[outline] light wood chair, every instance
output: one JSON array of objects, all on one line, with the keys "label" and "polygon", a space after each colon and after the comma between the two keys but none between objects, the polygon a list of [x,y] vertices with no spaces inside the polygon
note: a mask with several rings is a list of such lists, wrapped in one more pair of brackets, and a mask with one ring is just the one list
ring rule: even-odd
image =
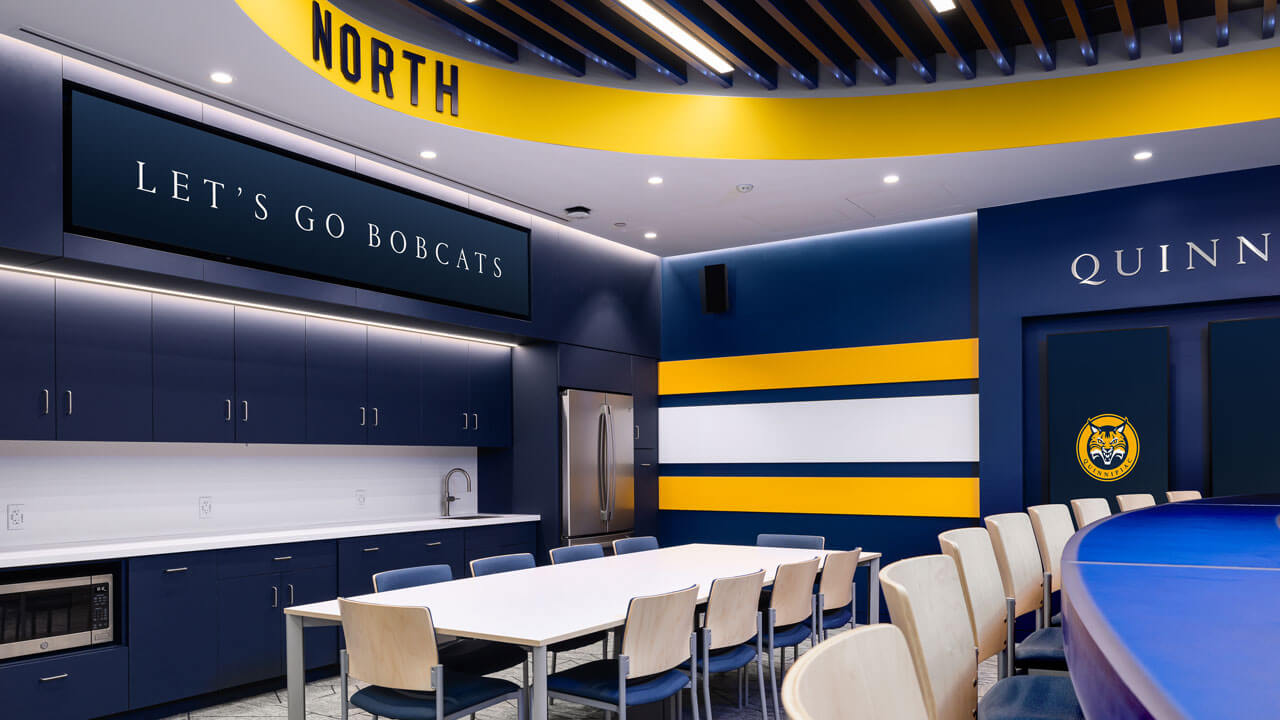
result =
[{"label": "light wood chair", "polygon": [[1006,513],[987,517],[984,522],[990,534],[1006,600],[1006,614],[1010,628],[1015,626],[1016,619],[1034,611],[1036,618],[1036,630],[1013,647],[1007,671],[1014,674],[1022,669],[1067,670],[1061,627],[1049,627],[1049,608],[1051,579],[1044,569],[1029,516],[1025,513]]},{"label": "light wood chair", "polygon": [[980,526],[943,532],[938,536],[942,552],[955,563],[963,591],[980,663],[994,655],[998,655],[1000,667],[999,676],[1006,677],[1010,674],[1007,650],[1011,642],[1012,629],[1008,622],[1006,601],[999,569],[988,531]]},{"label": "light wood chair", "polygon": [[677,668],[696,657],[697,643],[693,622],[699,587],[695,585],[685,589],[663,594],[633,598],[628,607],[620,652],[615,659],[593,661],[550,675],[547,682],[549,697],[617,713],[619,720],[626,720],[628,706],[656,702],[678,697],[680,690],[689,688],[694,720],[699,720],[695,673],[687,675]]},{"label": "light wood chair", "polygon": [[854,629],[810,651],[793,666],[783,682],[783,705],[791,720],[929,720],[906,640],[898,627],[891,624],[877,624]]},{"label": "light wood chair", "polygon": [[817,608],[819,623],[820,641],[827,638],[829,630],[844,626],[854,624],[856,591],[854,577],[860,557],[861,547],[850,551],[835,551],[827,554],[823,563],[817,599]]},{"label": "light wood chair", "polygon": [[1052,593],[1061,591],[1061,564],[1063,552],[1067,543],[1075,531],[1070,512],[1065,504],[1049,504],[1029,507],[1027,510],[1041,558],[1042,566],[1045,570],[1049,593],[1046,597],[1045,613],[1049,616],[1049,626],[1061,625],[1061,616],[1052,612]]},{"label": "light wood chair", "polygon": [[1180,491],[1167,491],[1166,494],[1168,502],[1180,502],[1203,499],[1200,491],[1190,490],[1182,490]]},{"label": "light wood chair", "polygon": [[1142,494],[1122,494],[1116,496],[1117,504],[1121,512],[1126,512],[1134,510],[1153,506],[1156,504],[1153,495],[1144,493]]},{"label": "light wood chair", "polygon": [[798,658],[798,645],[807,638],[815,645],[819,626],[813,589],[819,566],[819,558],[815,557],[810,560],[780,565],[776,571],[764,620],[766,637],[765,649],[768,657],[770,681],[773,688],[775,717],[780,717],[779,687],[774,662],[775,649],[782,649],[782,659],[785,663],[785,651],[787,647],[793,648],[793,652]]},{"label": "light wood chair", "polygon": [[[434,708],[434,717],[443,720],[461,717],[508,700],[516,700],[518,717],[524,717],[523,690],[507,680],[444,671],[440,661],[433,622],[429,608],[374,604],[339,598],[339,604],[346,647],[340,657],[341,719],[347,720],[349,703],[379,718],[414,718],[423,716],[424,705]],[[355,678],[369,685],[348,698],[349,678]],[[461,697],[467,698],[468,705],[461,705]]]},{"label": "light wood chair", "polygon": [[1083,715],[1069,677],[1057,676],[1017,676],[998,681],[979,702],[977,695],[977,666],[974,642],[957,568],[951,558],[943,554],[905,559],[881,570],[880,578],[893,623],[901,629],[911,655],[929,719],[936,720],[1000,720],[1033,717],[1043,720],[1079,720]]},{"label": "light wood chair", "polygon": [[710,677],[712,673],[738,671],[738,707],[743,706],[746,693],[747,667],[753,659],[757,664],[757,679],[760,696],[762,717],[767,720],[767,701],[763,673],[764,660],[763,637],[763,614],[758,608],[763,584],[764,570],[746,575],[715,579],[712,584],[701,629],[699,633],[701,653],[697,660],[697,671],[702,674],[707,720],[711,719]]},{"label": "light wood chair", "polygon": [[1075,520],[1077,528],[1081,529],[1090,524],[1111,515],[1110,505],[1105,498],[1083,498],[1079,499],[1072,499],[1070,503]]}]

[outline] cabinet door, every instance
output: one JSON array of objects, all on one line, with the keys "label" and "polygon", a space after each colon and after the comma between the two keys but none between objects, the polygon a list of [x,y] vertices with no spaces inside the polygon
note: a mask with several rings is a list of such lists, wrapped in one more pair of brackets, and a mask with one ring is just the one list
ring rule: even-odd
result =
[{"label": "cabinet door", "polygon": [[206,552],[145,557],[129,561],[129,591],[128,614],[129,650],[132,669],[129,684],[130,707],[141,708],[211,692],[217,688],[218,625],[211,619],[217,617],[216,553]]},{"label": "cabinet door", "polygon": [[640,535],[657,535],[657,515],[659,488],[659,476],[656,450],[651,449],[638,449],[635,454],[635,487],[634,510],[635,534]]},{"label": "cabinet door", "polygon": [[421,426],[421,369],[420,334],[375,327],[368,327],[368,393],[369,413],[368,441],[372,444],[405,445],[422,443]]},{"label": "cabinet door", "polygon": [[152,392],[151,293],[57,279],[55,286],[56,322],[56,372],[58,392],[57,438],[65,440],[125,441],[152,441]]},{"label": "cabinet door", "polygon": [[384,535],[339,540],[338,549],[339,584],[338,596],[350,597],[374,593],[372,577],[376,573],[413,565],[405,549],[404,535]]},{"label": "cabinet door", "polygon": [[235,412],[236,438],[237,442],[300,443],[306,439],[306,417],[305,320],[301,316],[236,306],[235,313],[236,398]]},{"label": "cabinet door", "polygon": [[366,442],[367,429],[373,418],[367,402],[367,368],[366,325],[308,317],[306,321],[306,346],[307,442],[330,444],[362,444]]},{"label": "cabinet door", "polygon": [[0,274],[0,366],[0,439],[25,440],[50,440],[55,438],[54,383],[54,279],[5,271]]},{"label": "cabinet door", "polygon": [[[331,566],[285,572],[280,575],[283,607],[331,600],[338,596],[336,567]],[[307,669],[333,665],[337,663],[337,627],[316,627],[305,629],[305,661]],[[279,620],[282,624],[284,617],[282,613]]]},{"label": "cabinet door", "polygon": [[444,338],[421,336],[422,380],[422,429],[423,445],[461,445],[472,444],[469,438],[472,422],[469,395],[470,374],[468,368],[468,343]]},{"label": "cabinet door", "polygon": [[477,343],[472,343],[469,349],[470,381],[470,403],[472,415],[472,428],[468,445],[485,446],[507,446],[511,445],[512,402],[511,348]]},{"label": "cabinet door", "polygon": [[16,719],[63,720],[81,720],[113,715],[128,709],[128,679],[130,671],[130,652],[124,646],[112,646],[92,650],[68,652],[28,661],[13,661],[0,666],[0,701],[4,705],[0,717]]},{"label": "cabinet door", "polygon": [[280,676],[283,671],[283,634],[282,607],[288,596],[282,593],[280,574],[270,574],[219,580],[218,585],[218,661],[217,681],[221,689]]},{"label": "cabinet door", "polygon": [[658,414],[657,391],[658,369],[657,361],[651,358],[633,357],[632,362],[634,414],[634,435],[636,448],[657,449]]},{"label": "cabinet door", "polygon": [[455,579],[469,576],[464,553],[464,536],[462,530],[443,530],[409,534],[401,537],[405,539],[402,549],[405,566],[418,566],[444,564],[449,565]]},{"label": "cabinet door", "polygon": [[153,373],[155,441],[232,442],[235,438],[234,408],[235,380],[234,308],[230,305],[171,296],[153,295]]}]

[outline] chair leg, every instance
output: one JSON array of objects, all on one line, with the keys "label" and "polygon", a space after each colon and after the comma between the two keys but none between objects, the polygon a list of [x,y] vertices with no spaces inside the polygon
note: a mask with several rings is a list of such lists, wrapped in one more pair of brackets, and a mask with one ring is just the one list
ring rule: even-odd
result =
[{"label": "chair leg", "polygon": [[757,680],[760,696],[762,720],[768,720],[766,693],[763,674],[763,667],[758,657],[757,660]]},{"label": "chair leg", "polygon": [[774,649],[769,646],[768,651],[770,682],[772,686],[774,702],[775,717],[781,717],[780,712],[780,708],[778,696],[777,675],[774,664]]},{"label": "chair leg", "polygon": [[706,710],[706,719],[711,720],[712,716],[710,689],[710,681],[711,673],[704,665],[703,680],[703,691]]},{"label": "chair leg", "polygon": [[609,638],[607,633],[602,642],[602,659],[608,660],[609,655]]},{"label": "chair leg", "polygon": [[[690,683],[689,688],[693,720],[699,720],[700,716],[697,692],[696,673]],[[708,694],[707,700],[708,706],[708,713],[710,703]]]},{"label": "chair leg", "polygon": [[738,709],[741,710],[743,708],[745,675],[746,665],[742,668],[739,668],[737,672]]}]

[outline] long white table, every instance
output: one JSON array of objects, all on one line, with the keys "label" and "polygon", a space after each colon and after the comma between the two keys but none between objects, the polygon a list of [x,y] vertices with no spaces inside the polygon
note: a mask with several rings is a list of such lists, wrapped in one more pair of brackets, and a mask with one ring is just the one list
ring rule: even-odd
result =
[{"label": "long white table", "polygon": [[[531,717],[540,720],[547,718],[547,647],[556,642],[624,625],[629,599],[699,585],[699,601],[706,601],[713,579],[766,570],[765,584],[771,583],[778,565],[826,555],[826,551],[748,546],[695,544],[505,573],[361,596],[357,599],[371,603],[430,607],[437,632],[444,635],[492,640],[527,647],[533,652]],[[304,627],[340,624],[338,599],[285,608],[289,720],[305,720]],[[863,552],[859,564],[869,566],[868,610],[870,623],[879,622],[879,553]]]}]

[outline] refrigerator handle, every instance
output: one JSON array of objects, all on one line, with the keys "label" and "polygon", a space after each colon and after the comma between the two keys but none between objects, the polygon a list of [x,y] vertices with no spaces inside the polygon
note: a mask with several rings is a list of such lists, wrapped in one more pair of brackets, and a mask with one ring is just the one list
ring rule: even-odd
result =
[{"label": "refrigerator handle", "polygon": [[611,406],[605,405],[607,437],[607,449],[608,463],[607,467],[608,477],[608,522],[612,521],[616,505],[616,474],[615,429],[612,415]]},{"label": "refrigerator handle", "polygon": [[606,471],[607,464],[606,449],[606,441],[608,429],[605,406],[602,406],[599,413],[597,425],[597,480],[599,508],[602,522],[608,522],[608,507]]}]

